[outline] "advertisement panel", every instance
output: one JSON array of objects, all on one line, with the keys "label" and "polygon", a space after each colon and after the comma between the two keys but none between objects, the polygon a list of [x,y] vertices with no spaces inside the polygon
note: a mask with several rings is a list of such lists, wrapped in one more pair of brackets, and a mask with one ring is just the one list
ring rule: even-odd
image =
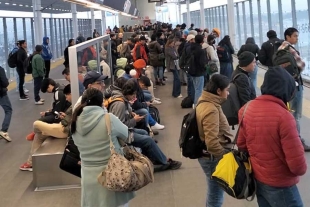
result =
[{"label": "advertisement panel", "polygon": [[137,11],[136,6],[133,0],[88,0],[95,3],[102,4],[105,6],[109,7],[118,11],[127,13],[133,15],[137,15],[138,13],[138,9]]}]

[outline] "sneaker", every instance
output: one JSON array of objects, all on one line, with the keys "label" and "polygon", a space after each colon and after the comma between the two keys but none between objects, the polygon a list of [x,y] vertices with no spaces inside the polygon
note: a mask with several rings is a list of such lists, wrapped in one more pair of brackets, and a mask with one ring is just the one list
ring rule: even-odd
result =
[{"label": "sneaker", "polygon": [[6,132],[0,131],[0,137],[4,139],[8,142],[11,142],[13,140],[8,136],[10,135]]},{"label": "sneaker", "polygon": [[305,152],[310,152],[310,146],[307,145],[304,140],[302,140],[302,144]]},{"label": "sneaker", "polygon": [[29,97],[25,95],[25,96],[20,97],[20,99],[21,101],[25,100],[29,100]]},{"label": "sneaker", "polygon": [[158,101],[162,101],[161,100],[160,98],[155,98],[157,97],[153,98]]},{"label": "sneaker", "polygon": [[24,92],[27,93],[29,93],[29,90],[25,88],[24,87]]},{"label": "sneaker", "polygon": [[154,99],[152,103],[154,105],[159,105],[163,102],[158,101],[155,99]]},{"label": "sneaker", "polygon": [[36,102],[35,101],[35,105],[43,105],[45,103],[41,101],[41,100]]},{"label": "sneaker", "polygon": [[26,140],[31,141],[33,141],[35,134],[36,133],[32,132],[26,136]]},{"label": "sneaker", "polygon": [[155,125],[150,128],[153,130],[162,130],[166,127],[163,125],[161,125],[157,123]]},{"label": "sneaker", "polygon": [[24,164],[20,166],[20,170],[24,171],[28,171],[32,172],[33,171],[32,166],[31,164],[30,166],[30,164],[26,162],[25,164],[24,162]]},{"label": "sneaker", "polygon": [[45,102],[45,99],[40,99],[40,102]]},{"label": "sneaker", "polygon": [[182,94],[181,94],[176,98],[183,98]]},{"label": "sneaker", "polygon": [[182,163],[182,162],[171,160],[173,159],[169,158],[168,161],[169,164],[168,169],[173,170],[179,169],[181,167]]}]

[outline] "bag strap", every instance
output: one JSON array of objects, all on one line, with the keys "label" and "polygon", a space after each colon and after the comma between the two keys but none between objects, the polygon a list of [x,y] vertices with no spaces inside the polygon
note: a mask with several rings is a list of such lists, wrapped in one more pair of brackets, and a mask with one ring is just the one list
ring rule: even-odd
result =
[{"label": "bag strap", "polygon": [[233,147],[232,147],[233,149],[237,141],[239,133],[240,127],[242,124],[245,113],[251,101],[249,101],[246,105],[242,115],[242,117],[239,124],[236,135],[235,136],[233,143]]},{"label": "bag strap", "polygon": [[115,148],[112,141],[111,132],[111,124],[110,115],[108,112],[106,115],[105,113],[105,118],[106,126],[108,134],[110,141],[110,148],[111,152],[114,151]]}]

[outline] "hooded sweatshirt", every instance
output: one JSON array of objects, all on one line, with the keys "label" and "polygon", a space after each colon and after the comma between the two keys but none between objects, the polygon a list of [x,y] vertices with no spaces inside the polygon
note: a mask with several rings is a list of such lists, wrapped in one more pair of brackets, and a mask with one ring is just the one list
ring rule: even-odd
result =
[{"label": "hooded sweatshirt", "polygon": [[[303,147],[298,134],[294,117],[287,108],[286,103],[292,98],[296,87],[295,82],[291,75],[284,69],[280,67],[274,67],[267,70],[262,87],[262,95],[250,102],[246,111],[242,122],[240,125],[237,143],[239,149],[249,152],[251,162],[255,178],[260,182],[273,187],[291,187],[299,182],[299,176],[305,174],[307,167]],[[239,121],[241,119],[245,106],[239,110]]]},{"label": "hooded sweatshirt", "polygon": [[259,49],[258,45],[255,42],[254,38],[251,37],[247,38],[246,43],[247,44],[242,45],[239,51],[238,52],[237,56],[239,56],[242,52],[247,51],[251,52],[252,53],[253,53],[256,58],[256,60],[258,59]]},{"label": "hooded sweatshirt", "polygon": [[43,59],[46,61],[47,60],[51,60],[53,56],[52,53],[52,52],[47,42],[48,39],[49,41],[49,37],[45,37],[44,36],[43,41],[42,48],[43,46],[42,54],[41,54]]}]

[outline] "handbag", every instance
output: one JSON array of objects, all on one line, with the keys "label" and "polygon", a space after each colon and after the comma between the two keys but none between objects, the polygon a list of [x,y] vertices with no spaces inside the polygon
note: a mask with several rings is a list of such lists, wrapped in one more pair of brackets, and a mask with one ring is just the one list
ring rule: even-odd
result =
[{"label": "handbag", "polygon": [[63,154],[59,167],[63,170],[69,173],[78,177],[81,177],[81,167],[80,163],[81,159],[80,158],[80,154],[78,149],[73,140],[71,136],[68,139],[68,141]]},{"label": "handbag", "polygon": [[140,189],[150,183],[154,181],[154,174],[153,176],[154,168],[152,162],[145,156],[139,153],[134,149],[126,145],[123,141],[119,139],[120,144],[124,147],[124,156],[116,152],[112,140],[111,133],[111,129],[110,114],[105,115],[107,129],[110,141],[111,156],[108,162],[106,169],[99,174],[97,178],[99,183],[103,186],[112,191],[123,192],[129,192],[136,191]]},{"label": "handbag", "polygon": [[[218,163],[211,176],[211,180],[212,179],[217,182],[222,189],[228,194],[233,197],[239,199],[246,199],[247,201],[251,201],[255,198],[256,190],[256,182],[254,178],[250,160],[247,152],[240,151],[236,150],[232,148],[232,149],[221,158]],[[242,124],[243,118],[249,104],[248,102],[244,110],[235,138],[233,142],[235,144],[237,140],[239,132],[240,126]],[[252,197],[249,199],[247,198]]]},{"label": "handbag", "polygon": [[160,53],[159,55],[158,53],[158,60],[164,60],[165,58],[165,54],[164,53]]}]

